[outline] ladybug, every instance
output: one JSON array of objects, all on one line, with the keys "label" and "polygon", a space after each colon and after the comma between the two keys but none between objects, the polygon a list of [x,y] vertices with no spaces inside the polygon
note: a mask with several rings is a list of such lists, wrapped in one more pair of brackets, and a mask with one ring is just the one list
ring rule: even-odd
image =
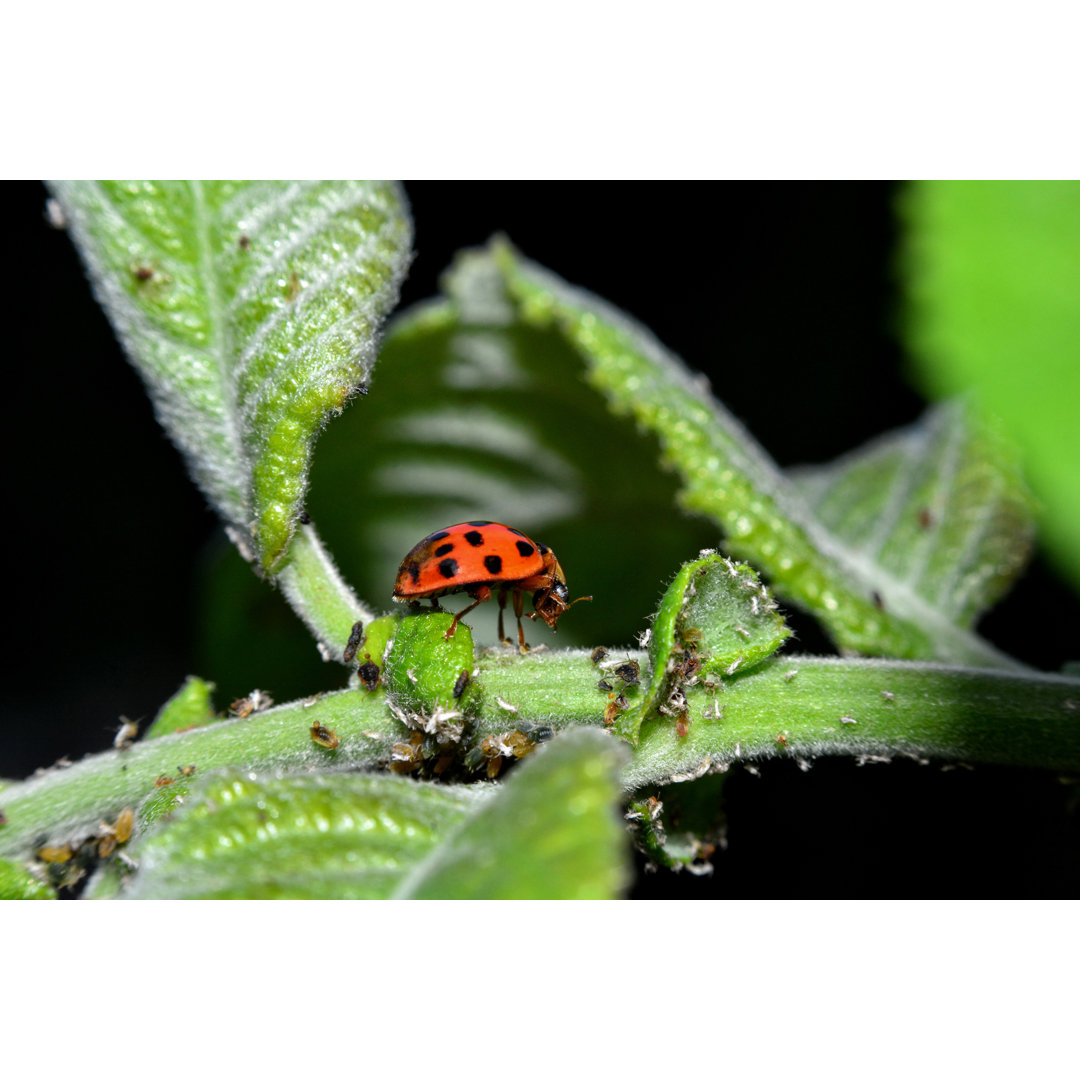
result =
[{"label": "ladybug", "polygon": [[402,602],[430,599],[437,608],[439,596],[464,591],[474,602],[455,615],[445,637],[452,637],[459,619],[498,591],[498,635],[504,645],[512,644],[504,633],[503,612],[508,594],[513,594],[513,605],[518,625],[520,650],[528,652],[522,625],[523,594],[531,591],[534,610],[526,616],[531,619],[542,618],[554,631],[558,620],[572,604],[592,597],[580,597],[571,604],[563,571],[551,549],[506,525],[488,521],[473,521],[447,527],[424,538],[403,558],[396,578],[393,599]]}]

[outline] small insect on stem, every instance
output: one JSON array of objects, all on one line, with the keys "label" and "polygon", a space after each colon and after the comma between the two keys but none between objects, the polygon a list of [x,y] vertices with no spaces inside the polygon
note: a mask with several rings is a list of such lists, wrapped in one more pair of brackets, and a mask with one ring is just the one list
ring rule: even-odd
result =
[{"label": "small insect on stem", "polygon": [[355,659],[361,642],[363,637],[364,625],[362,621],[357,621],[352,626],[348,640],[343,653],[343,658],[344,662],[348,663]]},{"label": "small insect on stem", "polygon": [[331,750],[336,750],[340,745],[340,741],[335,732],[316,721],[310,728],[311,739],[318,745]]}]

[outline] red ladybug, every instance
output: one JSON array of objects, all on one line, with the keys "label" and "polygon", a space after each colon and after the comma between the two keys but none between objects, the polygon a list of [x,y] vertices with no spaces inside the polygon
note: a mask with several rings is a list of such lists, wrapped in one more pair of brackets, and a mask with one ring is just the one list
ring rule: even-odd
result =
[{"label": "red ladybug", "polygon": [[531,619],[541,617],[554,631],[558,620],[573,603],[593,598],[584,596],[568,604],[568,591],[563,571],[551,549],[533,541],[522,532],[502,524],[486,521],[475,521],[450,526],[425,537],[403,559],[396,578],[393,599],[399,602],[431,599],[435,607],[439,596],[464,591],[474,601],[456,615],[445,637],[452,636],[460,619],[498,590],[499,613],[498,634],[504,645],[512,644],[504,633],[503,612],[508,594],[512,592],[521,652],[528,651],[522,626],[523,594],[531,591],[534,610],[526,616]]}]

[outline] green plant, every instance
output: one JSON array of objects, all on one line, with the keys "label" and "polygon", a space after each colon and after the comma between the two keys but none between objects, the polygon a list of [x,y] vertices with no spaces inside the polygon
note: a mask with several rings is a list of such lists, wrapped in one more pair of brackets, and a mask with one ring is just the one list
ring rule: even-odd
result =
[{"label": "green plant", "polygon": [[[654,863],[700,870],[720,829],[723,776],[733,764],[778,756],[807,764],[821,755],[998,762],[1070,770],[1080,765],[1076,679],[1035,673],[991,647],[971,627],[1020,572],[1032,539],[1031,503],[1006,438],[958,402],[934,408],[918,427],[888,435],[828,466],[785,475],[681,364],[628,318],[532,265],[504,241],[462,255],[445,279],[443,297],[399,317],[383,339],[372,393],[329,428],[319,447],[332,472],[308,479],[315,437],[371,374],[378,332],[409,258],[410,224],[398,189],[383,185],[138,185],[58,185],[56,190],[104,307],[145,380],[161,419],[245,561],[289,600],[331,663],[338,662],[355,623],[364,626],[358,656],[381,668],[381,686],[369,690],[353,675],[347,689],[267,709],[255,698],[218,719],[205,681],[190,678],[139,742],[4,790],[0,846],[13,892],[71,880],[93,864],[92,896],[615,896],[627,885],[630,835]],[[589,514],[557,549],[574,583],[605,562],[621,575],[653,573],[666,587],[643,648],[591,659],[607,620],[646,622],[614,588],[591,613],[578,606],[559,631],[583,630],[583,648],[529,653],[475,649],[467,625],[446,641],[447,614],[382,614],[383,602],[361,602],[328,556],[358,545],[365,556],[348,575],[368,598],[385,596],[398,558],[432,526],[480,517],[500,518],[553,542],[544,525]],[[789,632],[776,600],[814,614],[847,658],[778,654]],[[320,483],[350,490],[358,537],[318,535]],[[673,477],[679,503],[709,525],[703,543],[724,541],[727,554],[686,548],[686,533],[668,530]],[[621,468],[597,471],[596,446],[618,446]],[[639,681],[614,676],[614,665],[632,659],[642,668]],[[136,811],[133,837],[116,843],[126,808]],[[472,678],[455,698],[462,670]]]}]

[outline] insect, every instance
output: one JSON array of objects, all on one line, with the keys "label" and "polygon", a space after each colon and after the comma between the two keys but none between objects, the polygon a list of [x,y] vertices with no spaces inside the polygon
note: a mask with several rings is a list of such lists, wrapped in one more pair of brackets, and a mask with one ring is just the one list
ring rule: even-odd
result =
[{"label": "insect", "polygon": [[359,666],[357,673],[362,685],[370,692],[376,689],[380,680],[380,669],[370,660],[370,654],[365,654],[365,662]]},{"label": "insect", "polygon": [[335,750],[340,746],[340,741],[335,732],[316,721],[310,728],[311,739],[317,744],[328,749]]},{"label": "insect", "polygon": [[431,534],[419,542],[403,559],[396,578],[393,599],[398,602],[431,599],[434,607],[438,608],[438,596],[464,591],[474,602],[455,615],[445,637],[452,637],[461,618],[498,591],[498,635],[504,645],[511,644],[504,631],[503,614],[508,594],[512,594],[521,652],[527,652],[522,620],[525,592],[531,592],[534,611],[527,614],[530,619],[541,618],[554,631],[559,618],[576,602],[593,599],[585,596],[568,603],[568,591],[563,571],[551,549],[533,541],[520,531],[495,522],[475,521],[451,526]]},{"label": "insect", "polygon": [[452,690],[452,696],[456,699],[461,697],[468,684],[470,677],[470,673],[467,668],[462,670]]}]

